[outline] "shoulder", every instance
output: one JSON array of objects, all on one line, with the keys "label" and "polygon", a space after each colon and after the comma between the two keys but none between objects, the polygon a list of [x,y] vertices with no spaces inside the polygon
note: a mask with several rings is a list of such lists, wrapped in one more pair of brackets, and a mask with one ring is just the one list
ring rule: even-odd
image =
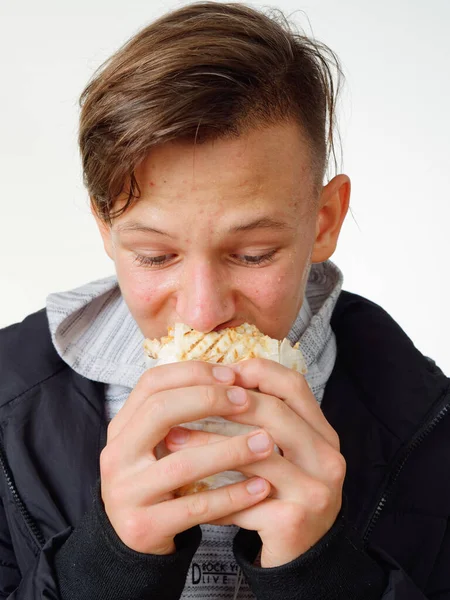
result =
[{"label": "shoulder", "polygon": [[68,368],[58,355],[53,345],[50,332],[46,313],[43,309],[26,317],[23,321],[0,330],[0,406],[24,393],[34,386],[50,378],[62,370]]},{"label": "shoulder", "polygon": [[401,439],[407,438],[418,424],[441,405],[450,402],[450,381],[431,359],[423,355],[395,320],[380,306],[363,297],[347,292],[342,292],[339,298],[332,316],[331,325],[336,337],[337,351],[336,370],[345,373],[366,409]]},{"label": "shoulder", "polygon": [[366,298],[343,290],[339,297],[331,321],[332,327],[338,341],[339,351],[351,355],[362,353],[366,358],[370,355],[383,357],[387,360],[394,360],[398,369],[400,362],[405,362],[410,370],[413,364],[416,368],[431,368],[435,363],[419,351],[407,334],[393,318],[382,307]]},{"label": "shoulder", "polygon": [[380,306],[372,301],[357,294],[346,291],[342,291],[337,301],[332,317],[333,329],[342,330],[346,329],[349,323],[364,323],[365,327],[370,327],[374,325],[381,325],[385,328],[391,329],[400,334],[401,329],[391,316]]}]

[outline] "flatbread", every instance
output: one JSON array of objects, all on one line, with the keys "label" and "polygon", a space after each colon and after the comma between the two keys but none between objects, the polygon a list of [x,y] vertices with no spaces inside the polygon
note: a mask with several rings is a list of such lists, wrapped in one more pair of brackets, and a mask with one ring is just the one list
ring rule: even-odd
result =
[{"label": "flatbread", "polygon": [[[201,333],[179,322],[168,329],[168,335],[160,339],[145,339],[144,348],[149,367],[189,360],[198,360],[218,364],[231,364],[250,358],[265,358],[280,363],[305,375],[307,371],[305,360],[297,344],[292,346],[288,339],[276,340],[260,332],[256,326],[246,323],[234,328],[227,328],[217,332]],[[241,435],[259,428],[230,421],[220,416],[213,416],[193,422],[180,424],[180,426],[195,430],[201,430],[228,436]],[[217,488],[248,479],[238,471],[226,471],[187,485],[175,491],[177,497]],[[162,441],[155,450],[158,459],[170,453]],[[280,450],[275,446],[275,452]]]}]

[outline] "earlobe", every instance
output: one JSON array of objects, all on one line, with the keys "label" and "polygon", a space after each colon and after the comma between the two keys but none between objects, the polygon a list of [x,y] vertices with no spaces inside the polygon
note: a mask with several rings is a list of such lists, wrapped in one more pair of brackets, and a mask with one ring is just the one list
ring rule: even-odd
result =
[{"label": "earlobe", "polygon": [[111,229],[106,222],[99,217],[95,209],[92,199],[91,198],[90,208],[93,216],[95,220],[101,236],[102,238],[105,251],[111,260],[114,260],[113,256],[112,247],[111,233]]},{"label": "earlobe", "polygon": [[349,177],[343,174],[340,174],[332,179],[323,189],[316,221],[316,236],[311,259],[312,263],[318,263],[326,261],[331,257],[335,250],[342,225],[348,210],[350,198],[351,185]]}]

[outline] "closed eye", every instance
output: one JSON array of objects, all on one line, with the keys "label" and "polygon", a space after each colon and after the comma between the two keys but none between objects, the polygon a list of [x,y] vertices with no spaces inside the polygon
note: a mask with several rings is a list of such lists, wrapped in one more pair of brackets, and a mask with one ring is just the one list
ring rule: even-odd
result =
[{"label": "closed eye", "polygon": [[[245,255],[233,254],[231,255],[232,259],[245,265],[246,266],[258,266],[262,264],[268,263],[273,260],[277,250],[273,250],[261,255]],[[167,254],[154,257],[135,254],[134,262],[145,267],[160,267],[165,265],[175,258],[176,254]]]},{"label": "closed eye", "polygon": [[247,265],[258,265],[272,261],[277,250],[272,250],[271,252],[261,255],[231,255],[235,258],[241,262]]},{"label": "closed eye", "polygon": [[154,257],[139,255],[135,255],[134,262],[138,263],[139,265],[152,267],[153,266],[161,266],[165,264],[169,261],[176,255],[172,254],[165,254],[167,255],[154,256]]}]

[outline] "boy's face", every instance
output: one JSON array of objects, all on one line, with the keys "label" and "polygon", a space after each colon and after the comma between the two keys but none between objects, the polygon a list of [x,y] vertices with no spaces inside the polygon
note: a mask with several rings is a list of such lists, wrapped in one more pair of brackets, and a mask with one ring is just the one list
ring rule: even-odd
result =
[{"label": "boy's face", "polygon": [[301,306],[308,273],[311,262],[322,262],[332,255],[347,208],[350,189],[349,179],[344,174],[333,179],[314,202],[308,152],[296,125],[280,124],[231,140],[220,140],[197,145],[185,142],[172,142],[154,149],[135,173],[142,197],[109,227],[99,222],[107,253],[114,260],[122,295],[145,337],[160,337],[166,334],[168,325],[180,322],[203,332],[248,322],[254,324],[267,335],[280,339],[286,336]]}]

